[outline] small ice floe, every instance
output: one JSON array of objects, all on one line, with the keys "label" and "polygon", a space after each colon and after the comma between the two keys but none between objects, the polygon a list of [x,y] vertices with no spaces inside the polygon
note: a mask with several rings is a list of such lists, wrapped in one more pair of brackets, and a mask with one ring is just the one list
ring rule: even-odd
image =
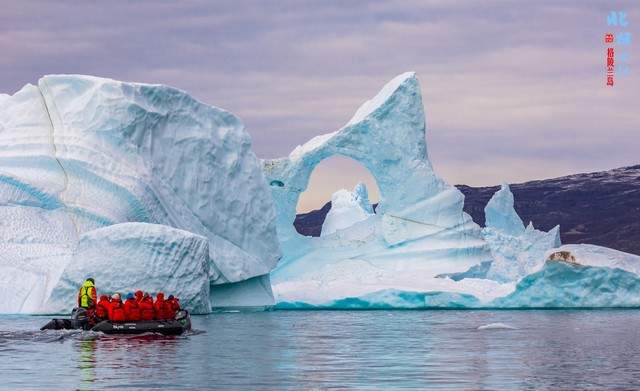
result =
[{"label": "small ice floe", "polygon": [[480,330],[513,330],[518,329],[515,327],[507,324],[501,323],[492,323],[484,325],[478,327],[477,329]]}]

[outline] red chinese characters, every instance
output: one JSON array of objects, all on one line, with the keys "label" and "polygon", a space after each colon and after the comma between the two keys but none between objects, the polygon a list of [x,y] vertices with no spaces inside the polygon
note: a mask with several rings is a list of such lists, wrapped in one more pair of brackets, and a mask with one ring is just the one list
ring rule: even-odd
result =
[{"label": "red chinese characters", "polygon": [[608,33],[606,34],[605,35],[605,43],[613,43],[614,41],[614,35],[612,33]]}]

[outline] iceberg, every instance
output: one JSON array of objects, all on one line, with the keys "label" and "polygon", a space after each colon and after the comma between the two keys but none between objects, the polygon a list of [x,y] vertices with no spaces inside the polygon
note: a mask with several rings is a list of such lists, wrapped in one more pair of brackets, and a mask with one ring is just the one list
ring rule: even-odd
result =
[{"label": "iceberg", "polygon": [[331,207],[324,221],[321,232],[321,236],[326,236],[343,229],[350,227],[359,222],[365,220],[369,217],[374,214],[368,199],[368,193],[366,187],[363,183],[359,183],[355,188],[353,192],[343,189],[339,190],[332,195],[331,200]]},{"label": "iceberg", "polygon": [[[483,308],[636,306],[638,302],[637,280],[640,269],[639,257],[596,246],[562,246],[558,226],[546,232],[535,229],[530,222],[526,227],[514,209],[514,199],[508,185],[504,184],[485,206],[486,228],[479,228],[462,209],[464,198],[460,192],[437,177],[428,159],[425,136],[426,130],[419,85],[414,73],[405,73],[392,80],[372,99],[361,106],[351,120],[341,130],[316,137],[294,149],[288,157],[263,161],[265,174],[271,187],[277,210],[277,231],[284,253],[282,260],[271,273],[277,309]],[[379,185],[381,199],[375,214],[368,213],[358,199],[357,192],[339,191],[332,198],[332,206],[320,237],[304,237],[296,233],[292,225],[298,196],[306,187],[310,174],[319,162],[335,154],[350,157],[367,167]],[[554,261],[574,252],[577,264]]]},{"label": "iceberg", "polygon": [[[435,174],[427,155],[425,119],[419,84],[415,74],[410,72],[395,77],[372,99],[361,106],[351,120],[340,130],[314,138],[293,150],[288,157],[263,161],[264,171],[271,188],[277,211],[277,232],[283,248],[283,258],[271,274],[277,302],[319,304],[350,297],[360,297],[385,289],[400,291],[419,291],[431,287],[452,292],[462,290],[464,285],[472,285],[470,281],[458,282],[437,277],[444,273],[463,272],[475,265],[491,260],[491,253],[479,227],[463,210],[464,197],[456,188],[446,183]],[[305,237],[294,231],[295,208],[300,193],[305,190],[312,171],[320,161],[336,154],[349,157],[363,164],[372,173],[380,191],[380,201],[374,215],[365,216],[347,193],[342,192],[335,197],[349,201],[334,212],[335,216],[350,213],[360,216],[334,230],[333,218],[326,222],[321,238]],[[494,281],[481,282],[478,295],[489,300],[495,296],[484,292],[500,285]]]},{"label": "iceberg", "polygon": [[[91,232],[126,223],[144,223],[168,226],[206,238],[209,250],[207,271],[213,297],[217,288],[228,292],[242,292],[229,286],[257,278],[265,282],[281,256],[276,230],[274,204],[259,161],[252,152],[250,139],[239,119],[227,111],[200,103],[184,92],[166,86],[131,83],[81,75],[53,75],[41,78],[36,85],[27,85],[12,96],[3,95],[0,104],[0,212],[7,222],[0,230],[0,248],[6,249],[0,257],[0,290],[4,293],[0,312],[36,312],[45,309],[61,278],[61,271],[76,262],[79,275],[85,261],[92,266],[106,260],[76,259],[76,248]],[[120,286],[112,279],[125,278],[126,267],[121,275],[105,276],[104,286]],[[119,229],[134,229],[128,242],[143,238],[134,226],[126,225]],[[195,294],[194,308],[205,308],[208,301]],[[143,240],[138,240],[141,254],[152,254]],[[173,236],[163,233],[155,240],[174,240]],[[95,238],[110,241],[111,236]],[[167,288],[153,286],[154,291]]]},{"label": "iceberg", "polygon": [[[593,245],[561,245],[558,226],[546,232],[525,225],[514,209],[513,194],[505,183],[485,207],[487,226],[481,229],[463,210],[464,195],[435,174],[427,152],[427,129],[418,79],[411,71],[395,77],[373,98],[363,104],[340,130],[312,138],[283,158],[259,161],[252,152],[250,139],[239,119],[227,111],[198,102],[184,92],[165,86],[122,82],[89,76],[49,75],[11,95],[0,96],[0,313],[44,313],[69,311],[81,280],[94,276],[100,292],[126,292],[137,289],[175,293],[194,313],[206,313],[218,308],[328,308],[351,309],[405,308],[482,308],[639,306],[640,257]],[[347,156],[365,165],[377,182],[381,198],[374,214],[364,184],[335,193],[320,238],[299,235],[293,227],[297,202],[318,162],[334,155]]]}]

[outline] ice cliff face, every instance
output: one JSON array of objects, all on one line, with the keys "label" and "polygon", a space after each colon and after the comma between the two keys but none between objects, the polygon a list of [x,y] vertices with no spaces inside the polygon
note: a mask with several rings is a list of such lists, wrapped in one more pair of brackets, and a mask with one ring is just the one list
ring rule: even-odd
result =
[{"label": "ice cliff face", "polygon": [[368,193],[366,187],[363,183],[359,183],[355,188],[353,192],[343,189],[338,191],[333,194],[331,199],[332,205],[331,209],[327,215],[322,227],[321,236],[326,236],[343,229],[350,227],[359,222],[365,220],[374,214],[368,199]]},{"label": "ice cliff face", "polygon": [[55,313],[70,312],[76,302],[78,281],[83,281],[89,269],[101,293],[132,293],[138,289],[153,293],[161,291],[173,294],[182,299],[180,303],[198,314],[209,312],[211,305],[209,301],[210,291],[209,268],[209,241],[205,237],[163,225],[140,223],[121,223],[89,231],[81,236],[77,247],[48,299],[42,311]]},{"label": "ice cliff face", "polygon": [[[36,302],[21,302],[10,293],[2,312],[29,312],[42,305],[58,280],[61,269],[67,265],[78,241],[89,232],[116,224],[136,222],[166,225],[204,237],[208,240],[209,262],[206,272],[214,290],[222,284],[237,283],[268,274],[278,261],[280,253],[275,227],[275,210],[258,161],[250,149],[250,140],[239,119],[229,112],[200,103],[181,91],[166,86],[129,83],[87,76],[45,76],[34,86],[29,84],[12,96],[3,95],[0,102],[0,213],[7,218],[1,229],[0,244],[5,250],[0,257],[0,275],[20,275],[28,281],[27,288],[45,291]],[[19,290],[8,283],[0,283],[0,289]],[[207,303],[207,298],[193,298],[193,303]],[[96,272],[87,268],[87,275]]]}]

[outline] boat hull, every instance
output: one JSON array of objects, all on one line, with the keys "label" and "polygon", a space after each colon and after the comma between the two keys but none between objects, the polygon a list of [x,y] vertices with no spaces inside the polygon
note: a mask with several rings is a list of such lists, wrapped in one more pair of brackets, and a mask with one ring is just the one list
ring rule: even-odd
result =
[{"label": "boat hull", "polygon": [[166,335],[179,335],[185,332],[187,329],[179,320],[170,320],[168,321],[154,321],[120,322],[103,321],[94,326],[90,331],[102,332],[106,334],[132,334],[155,333]]},{"label": "boat hull", "polygon": [[90,330],[107,334],[130,334],[157,333],[165,335],[179,335],[191,329],[191,319],[189,313],[184,310],[180,310],[177,314],[175,319],[167,320],[155,320],[122,322],[114,322],[107,320],[102,321],[90,328],[86,319],[79,319],[73,316],[69,319],[53,319],[42,327],[41,330],[62,330],[67,329],[71,330],[76,329]]}]

